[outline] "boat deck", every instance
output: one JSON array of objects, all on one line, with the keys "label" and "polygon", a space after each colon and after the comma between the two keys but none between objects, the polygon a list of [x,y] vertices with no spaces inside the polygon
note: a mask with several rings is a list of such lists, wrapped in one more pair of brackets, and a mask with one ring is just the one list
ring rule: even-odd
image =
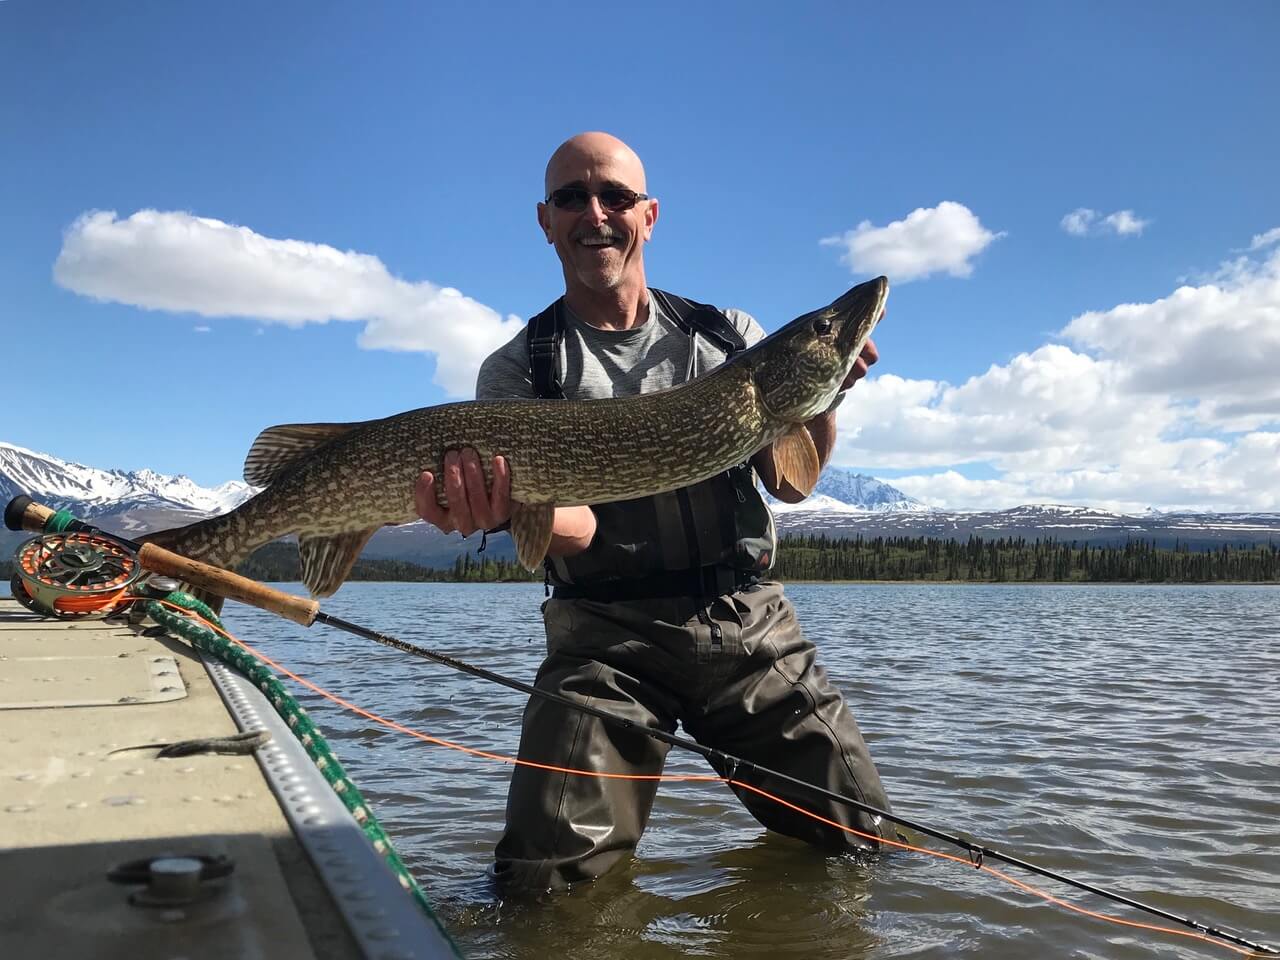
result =
[{"label": "boat deck", "polygon": [[[268,777],[261,756],[205,753],[164,759],[154,745],[241,732],[201,655],[183,642],[119,620],[62,621],[37,618],[11,599],[0,600],[0,953],[10,957],[185,958],[267,957],[291,960],[370,956],[369,943],[380,944],[375,955],[390,958],[454,956],[446,937],[413,908],[422,925],[406,930],[403,892],[375,860],[376,884],[342,877],[351,855],[333,836],[301,842],[296,821],[286,816],[291,804],[304,814],[311,810],[312,770]],[[114,867],[161,856],[230,858],[234,870],[226,877],[186,883],[180,896],[158,874],[153,886],[115,883],[107,877]],[[329,829],[358,830],[352,821]],[[277,758],[274,767],[295,770]]]}]

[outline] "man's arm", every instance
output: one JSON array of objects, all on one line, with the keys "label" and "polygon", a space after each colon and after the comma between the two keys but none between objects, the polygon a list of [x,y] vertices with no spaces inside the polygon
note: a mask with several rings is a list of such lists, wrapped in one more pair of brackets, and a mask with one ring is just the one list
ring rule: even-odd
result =
[{"label": "man's arm", "polygon": [[[782,502],[797,503],[805,499],[806,495],[796,490],[788,483],[778,480],[772,454],[772,444],[764,448],[753,457],[751,462],[767,491]],[[812,438],[818,455],[820,470],[825,468],[830,459],[836,440],[836,416],[834,407],[806,422],[804,426]],[[856,381],[866,376],[869,366],[878,361],[879,355],[873,342],[869,339],[841,387],[842,392],[851,388]]]}]

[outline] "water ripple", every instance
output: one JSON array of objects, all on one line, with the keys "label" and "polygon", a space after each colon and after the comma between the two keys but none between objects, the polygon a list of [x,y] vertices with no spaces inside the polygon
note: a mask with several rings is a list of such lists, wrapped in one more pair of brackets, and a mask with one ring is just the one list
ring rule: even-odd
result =
[{"label": "water ripple", "polygon": [[[1136,587],[896,585],[795,585],[787,590],[861,725],[898,812],[1184,915],[1273,941],[1280,940],[1280,697],[1280,590],[1264,587]],[[1126,930],[1067,914],[979,872],[916,854],[892,853],[870,860],[825,856],[762,830],[721,784],[667,784],[632,864],[564,896],[501,901],[484,873],[502,828],[509,768],[391,733],[304,690],[298,693],[374,806],[469,957],[624,957],[997,958],[1187,958],[1226,955],[1204,944]],[[523,696],[320,627],[308,631],[243,607],[228,614],[231,628],[291,668],[364,707],[436,736],[499,753],[516,751]],[[328,612],[523,680],[532,680],[543,650],[537,585],[348,584],[324,606]],[[1095,898],[1056,888],[1051,891],[1085,907],[1136,917]],[[701,758],[671,754],[668,773],[706,773]]]}]

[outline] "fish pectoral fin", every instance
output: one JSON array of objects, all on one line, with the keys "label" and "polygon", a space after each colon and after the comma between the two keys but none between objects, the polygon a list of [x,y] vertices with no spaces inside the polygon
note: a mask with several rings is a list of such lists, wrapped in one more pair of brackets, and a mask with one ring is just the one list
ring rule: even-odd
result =
[{"label": "fish pectoral fin", "polygon": [[258,487],[269,486],[289,467],[328,442],[365,424],[358,423],[345,423],[284,424],[267,428],[258,435],[246,457],[243,474],[245,482]]},{"label": "fish pectoral fin", "polygon": [[371,537],[379,527],[364,530],[349,531],[330,536],[299,537],[299,547],[302,579],[313,597],[326,597],[332,595],[346,579],[355,561]]},{"label": "fish pectoral fin", "polygon": [[774,441],[772,447],[773,461],[778,480],[787,482],[797,491],[807,496],[811,494],[818,480],[821,468],[819,457],[811,436],[803,424],[797,424],[789,431]]},{"label": "fish pectoral fin", "polygon": [[551,544],[555,505],[550,503],[538,503],[532,504],[513,502],[512,508],[510,532],[515,544],[518,562],[527,570],[534,571],[543,561]]}]

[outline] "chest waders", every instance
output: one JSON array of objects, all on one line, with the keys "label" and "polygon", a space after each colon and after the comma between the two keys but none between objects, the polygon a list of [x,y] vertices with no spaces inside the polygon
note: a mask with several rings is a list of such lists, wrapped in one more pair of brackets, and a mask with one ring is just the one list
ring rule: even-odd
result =
[{"label": "chest waders", "polygon": [[[505,893],[546,890],[597,877],[632,853],[647,823],[658,783],[669,745],[640,732],[646,729],[674,732],[678,723],[700,743],[886,810],[888,801],[855,720],[817,661],[779,584],[762,579],[773,563],[775,537],[772,517],[756,487],[750,465],[742,464],[699,484],[656,497],[594,506],[598,531],[590,547],[574,557],[547,562],[547,577],[556,590],[544,605],[547,652],[535,686],[608,711],[632,724],[626,729],[537,696],[531,698],[524,712],[519,757],[557,770],[515,766],[508,795],[505,832],[495,851],[494,876]],[[543,399],[565,399],[560,359],[566,319],[561,299],[530,320],[527,335],[533,391]],[[734,788],[739,799],[763,826],[834,852],[872,845],[741,788]],[[651,289],[658,306],[690,337],[690,377],[699,335],[731,355],[747,345],[730,320],[714,308]],[[763,777],[755,785],[872,836],[881,836],[881,821],[835,801],[821,805],[782,782]]]}]

